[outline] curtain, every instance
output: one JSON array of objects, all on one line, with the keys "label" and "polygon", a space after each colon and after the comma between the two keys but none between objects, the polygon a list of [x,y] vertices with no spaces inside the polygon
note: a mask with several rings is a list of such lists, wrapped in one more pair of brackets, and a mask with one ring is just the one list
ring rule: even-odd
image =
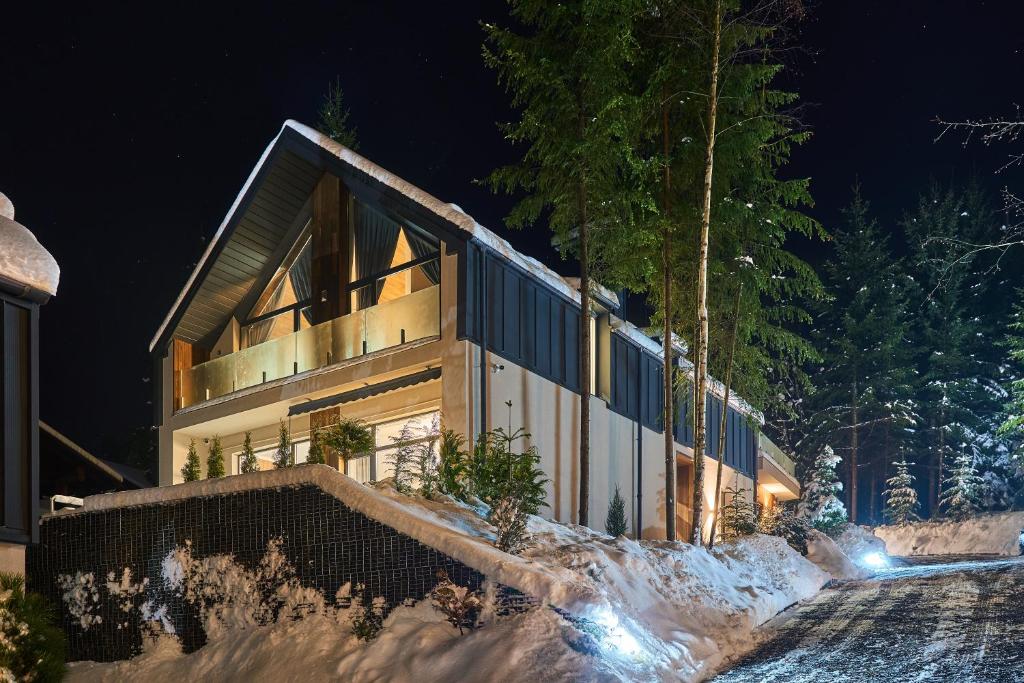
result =
[{"label": "curtain", "polygon": [[[405,234],[414,258],[419,258],[439,252],[439,242],[435,239],[429,239],[423,236],[415,230],[406,229]],[[438,284],[440,279],[440,259],[438,259],[428,262],[420,266],[425,275],[432,284]]]},{"label": "curtain", "polygon": [[[356,243],[355,255],[357,279],[362,279],[384,271],[389,267],[393,259],[401,229],[399,225],[385,216],[361,203],[355,203],[356,213],[355,235]],[[358,306],[360,310],[376,304],[382,292],[383,282],[379,280],[358,290]]]},{"label": "curtain", "polygon": [[[304,246],[288,271],[289,279],[297,302],[307,301],[311,299],[312,295],[311,270],[311,240]],[[302,314],[307,323],[312,324],[312,314],[311,307],[301,309]]]}]

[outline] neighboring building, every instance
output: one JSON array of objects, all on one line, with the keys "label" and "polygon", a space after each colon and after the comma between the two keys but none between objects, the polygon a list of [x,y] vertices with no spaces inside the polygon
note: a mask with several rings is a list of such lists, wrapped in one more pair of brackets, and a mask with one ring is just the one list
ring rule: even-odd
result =
[{"label": "neighboring building", "polygon": [[143,472],[131,467],[98,458],[44,421],[39,420],[40,440],[39,450],[40,472],[39,491],[40,503],[44,510],[49,510],[53,496],[80,498],[96,494],[137,489],[153,486]]},{"label": "neighboring building", "polygon": [[[282,419],[293,433],[296,462],[305,460],[310,430],[327,425],[343,413],[372,424],[377,446],[373,453],[338,465],[360,481],[387,477],[387,454],[403,425],[412,424],[425,435],[439,421],[472,439],[480,430],[509,425],[531,433],[548,477],[550,516],[572,522],[577,515],[579,408],[579,297],[576,284],[520,253],[453,204],[444,203],[302,124],[288,120],[261,158],[149,347],[159,363],[160,485],[179,483],[188,445],[194,439],[205,461],[205,441],[218,435],[226,451],[228,472],[236,473],[243,435],[249,430],[267,468]],[[665,537],[660,345],[617,316],[618,303],[612,293],[600,291],[591,313],[594,344],[590,518],[599,528],[616,484],[630,500],[629,520],[645,538]],[[739,399],[727,407],[726,481],[768,497],[793,498],[799,489],[782,455],[759,435],[760,415]],[[686,403],[681,403],[674,429],[679,473],[678,518],[688,525],[692,482],[692,438]],[[710,449],[715,452],[722,400],[716,394],[708,397]],[[715,473],[713,461],[709,469],[708,506]]]},{"label": "neighboring building", "polygon": [[0,194],[0,366],[0,438],[3,456],[0,474],[0,570],[24,573],[24,545],[38,541],[38,488],[39,484],[38,435],[38,308],[57,292],[59,269],[54,259],[39,243],[29,230],[14,220],[14,207],[4,194]]}]

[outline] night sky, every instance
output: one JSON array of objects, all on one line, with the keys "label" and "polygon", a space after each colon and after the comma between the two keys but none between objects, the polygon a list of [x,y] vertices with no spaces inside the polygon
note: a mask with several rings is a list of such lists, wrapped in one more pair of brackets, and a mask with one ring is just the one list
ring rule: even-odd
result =
[{"label": "night sky", "polygon": [[[140,3],[129,9],[97,10],[86,4],[23,3],[3,9],[0,34],[0,189],[14,201],[18,221],[28,226],[62,266],[60,292],[41,310],[41,417],[102,457],[111,437],[153,422],[150,340],[261,153],[287,117],[315,125],[319,100],[331,80],[340,76],[365,155],[444,200],[455,203],[529,253],[566,272],[542,231],[509,234],[501,221],[512,203],[473,184],[495,167],[514,160],[494,123],[510,118],[506,97],[480,59],[481,21],[504,21],[504,2],[375,3],[249,3],[228,9],[208,2],[191,8]],[[799,36],[806,53],[793,55],[788,81],[810,106],[804,119],[816,133],[784,173],[811,177],[816,216],[827,226],[835,221],[857,178],[885,224],[891,226],[930,179],[947,182],[979,177],[996,190],[1005,181],[991,175],[1005,160],[1006,150],[961,146],[955,139],[935,144],[937,114],[952,118],[1011,112],[1024,98],[1020,85],[1024,68],[1024,2],[821,0]],[[826,245],[804,249],[813,261],[827,254]]]}]

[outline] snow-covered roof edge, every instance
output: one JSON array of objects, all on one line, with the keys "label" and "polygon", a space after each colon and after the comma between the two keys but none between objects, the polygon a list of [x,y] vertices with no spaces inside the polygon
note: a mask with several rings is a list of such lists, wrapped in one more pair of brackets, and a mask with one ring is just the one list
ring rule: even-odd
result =
[{"label": "snow-covered roof edge", "polygon": [[[3,247],[0,251],[0,277],[6,280],[19,290],[21,296],[42,300],[55,295],[59,286],[60,270],[55,259],[42,245],[29,229],[5,215],[0,215],[0,243]],[[8,200],[9,212],[13,217],[13,207]]]},{"label": "snow-covered roof edge", "polygon": [[168,486],[97,495],[86,497],[82,508],[53,513],[57,515],[75,515],[132,506],[165,504],[185,499],[222,495],[251,490],[306,485],[316,486],[354,510],[447,555],[498,582],[529,595],[546,599],[556,606],[583,616],[604,605],[604,598],[568,584],[536,562],[502,552],[477,538],[445,524],[438,518],[413,509],[325,465],[301,465],[295,467],[257,472]]}]

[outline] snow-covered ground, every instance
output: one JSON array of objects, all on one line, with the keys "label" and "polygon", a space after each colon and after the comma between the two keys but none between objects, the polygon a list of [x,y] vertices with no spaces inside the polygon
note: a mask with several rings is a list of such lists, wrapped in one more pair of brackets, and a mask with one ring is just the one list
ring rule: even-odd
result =
[{"label": "snow-covered ground", "polygon": [[[712,552],[682,543],[638,542],[531,517],[529,523],[533,544],[520,558],[510,558],[502,565],[503,583],[531,587],[530,593],[544,603],[571,608],[572,620],[545,606],[510,616],[484,615],[482,626],[461,635],[428,600],[391,610],[378,637],[366,644],[351,635],[351,610],[335,608],[333,600],[295,592],[305,590],[287,581],[279,594],[288,606],[276,623],[260,627],[244,616],[259,607],[248,603],[248,591],[234,592],[230,584],[249,585],[253,581],[227,557],[193,559],[182,549],[165,563],[164,579],[185,593],[216,595],[230,605],[204,611],[209,643],[193,654],[181,654],[172,635],[162,634],[135,660],[108,664],[81,663],[71,666],[71,681],[164,680],[169,678],[231,680],[459,680],[463,681],[618,680],[699,680],[749,644],[753,630],[785,608],[816,593],[831,578],[776,537],[756,536],[722,544]],[[404,507],[434,534],[444,528],[462,544],[479,544],[478,557],[492,561],[493,528],[483,519],[484,509],[452,501],[407,497],[383,487],[377,492],[366,489],[379,508]],[[263,564],[276,567],[280,559],[272,557]],[[475,555],[462,547],[462,556]]]},{"label": "snow-covered ground", "polygon": [[902,526],[883,526],[875,529],[875,534],[884,540],[890,554],[898,556],[961,555],[991,555],[1014,556],[1021,554],[1021,538],[1024,531],[1024,512],[1004,512],[980,515],[962,522],[948,521],[932,521],[912,523]]}]

